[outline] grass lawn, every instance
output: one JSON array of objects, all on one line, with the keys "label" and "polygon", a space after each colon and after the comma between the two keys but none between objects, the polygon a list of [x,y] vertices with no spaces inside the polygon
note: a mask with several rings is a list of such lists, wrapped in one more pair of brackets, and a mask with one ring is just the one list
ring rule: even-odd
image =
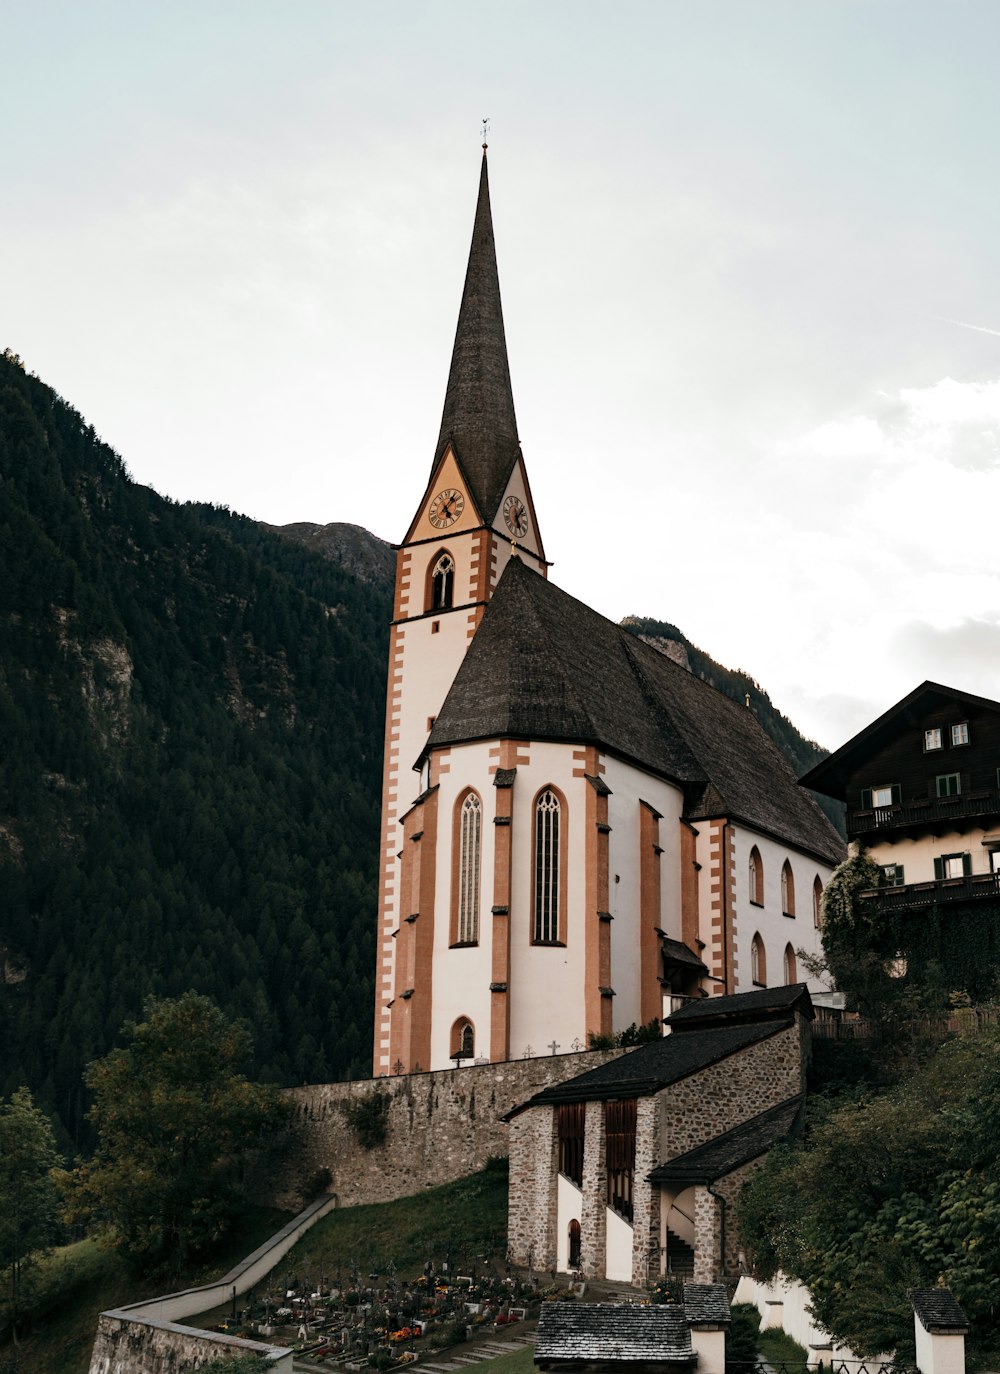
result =
[{"label": "grass lawn", "polygon": [[521,1347],[513,1353],[501,1356],[492,1361],[484,1361],[475,1367],[491,1374],[534,1374],[534,1347]]},{"label": "grass lawn", "polygon": [[96,1241],[87,1239],[57,1250],[41,1264],[41,1290],[35,1312],[34,1329],[15,1349],[10,1343],[0,1346],[0,1374],[87,1374],[100,1311],[208,1281],[224,1273],[284,1225],[290,1215],[272,1209],[248,1208],[226,1246],[212,1259],[184,1276],[148,1281],[131,1272],[116,1252],[102,1248]]},{"label": "grass lawn", "polygon": [[392,1261],[402,1281],[419,1276],[429,1257],[440,1267],[450,1251],[456,1272],[468,1272],[474,1264],[481,1270],[486,1256],[502,1269],[507,1245],[507,1160],[496,1160],[476,1175],[393,1202],[353,1207],[332,1212],[315,1225],[279,1266],[279,1274],[332,1281],[340,1270],[346,1284],[351,1267],[356,1264],[364,1282],[370,1272],[384,1274]]}]

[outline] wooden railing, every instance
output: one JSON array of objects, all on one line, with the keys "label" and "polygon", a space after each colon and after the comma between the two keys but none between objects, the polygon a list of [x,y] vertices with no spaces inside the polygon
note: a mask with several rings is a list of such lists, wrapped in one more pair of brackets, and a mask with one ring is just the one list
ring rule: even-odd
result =
[{"label": "wooden railing", "polygon": [[875,904],[880,912],[925,908],[937,905],[986,899],[1000,900],[1000,872],[990,872],[928,882],[867,890],[860,894],[863,901]]},{"label": "wooden railing", "polygon": [[972,793],[946,798],[912,800],[899,805],[847,812],[848,836],[926,825],[931,826],[947,822],[1000,814],[1000,793],[994,790],[980,790]]}]

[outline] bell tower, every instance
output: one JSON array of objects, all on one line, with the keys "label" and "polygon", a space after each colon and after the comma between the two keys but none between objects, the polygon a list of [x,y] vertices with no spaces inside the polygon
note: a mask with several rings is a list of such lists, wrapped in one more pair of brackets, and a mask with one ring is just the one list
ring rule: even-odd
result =
[{"label": "bell tower", "polygon": [[418,796],[436,785],[433,776],[420,777],[413,769],[505,565],[514,553],[545,577],[547,568],[518,438],[503,324],[484,143],[475,220],[440,429],[429,479],[413,520],[397,552],[393,618],[390,642],[382,793],[374,1053],[374,1075],[431,1067],[420,1059],[420,1036],[404,1057],[391,1051],[393,1011],[401,980],[396,965],[401,923],[417,920],[418,908],[426,912],[421,942],[405,942],[413,968],[406,971],[404,996],[418,985],[424,1002],[430,1003],[431,959],[423,957],[434,906],[434,872],[421,873],[418,893],[402,891],[399,856],[403,845],[402,819]]}]

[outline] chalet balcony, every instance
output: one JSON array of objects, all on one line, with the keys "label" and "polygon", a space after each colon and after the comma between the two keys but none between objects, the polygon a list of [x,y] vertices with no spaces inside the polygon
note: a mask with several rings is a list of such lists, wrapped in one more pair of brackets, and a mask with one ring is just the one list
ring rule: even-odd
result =
[{"label": "chalet balcony", "polygon": [[899,805],[847,812],[848,837],[876,836],[888,833],[913,832],[944,833],[953,829],[960,829],[965,821],[1000,817],[1000,793],[994,790],[983,790],[945,798],[911,800]]},{"label": "chalet balcony", "polygon": [[902,910],[916,910],[952,903],[965,903],[989,900],[1000,904],[1000,872],[991,872],[935,881],[874,889],[861,893],[862,901],[875,903],[880,913]]}]

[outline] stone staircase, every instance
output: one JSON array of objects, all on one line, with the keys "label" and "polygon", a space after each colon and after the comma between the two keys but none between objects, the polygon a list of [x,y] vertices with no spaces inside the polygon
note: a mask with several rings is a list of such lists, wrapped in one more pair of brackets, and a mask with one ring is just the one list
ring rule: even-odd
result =
[{"label": "stone staircase", "polygon": [[667,1244],[666,1263],[667,1273],[672,1274],[685,1280],[692,1280],[694,1273],[694,1249],[672,1231],[668,1229],[667,1234]]}]

